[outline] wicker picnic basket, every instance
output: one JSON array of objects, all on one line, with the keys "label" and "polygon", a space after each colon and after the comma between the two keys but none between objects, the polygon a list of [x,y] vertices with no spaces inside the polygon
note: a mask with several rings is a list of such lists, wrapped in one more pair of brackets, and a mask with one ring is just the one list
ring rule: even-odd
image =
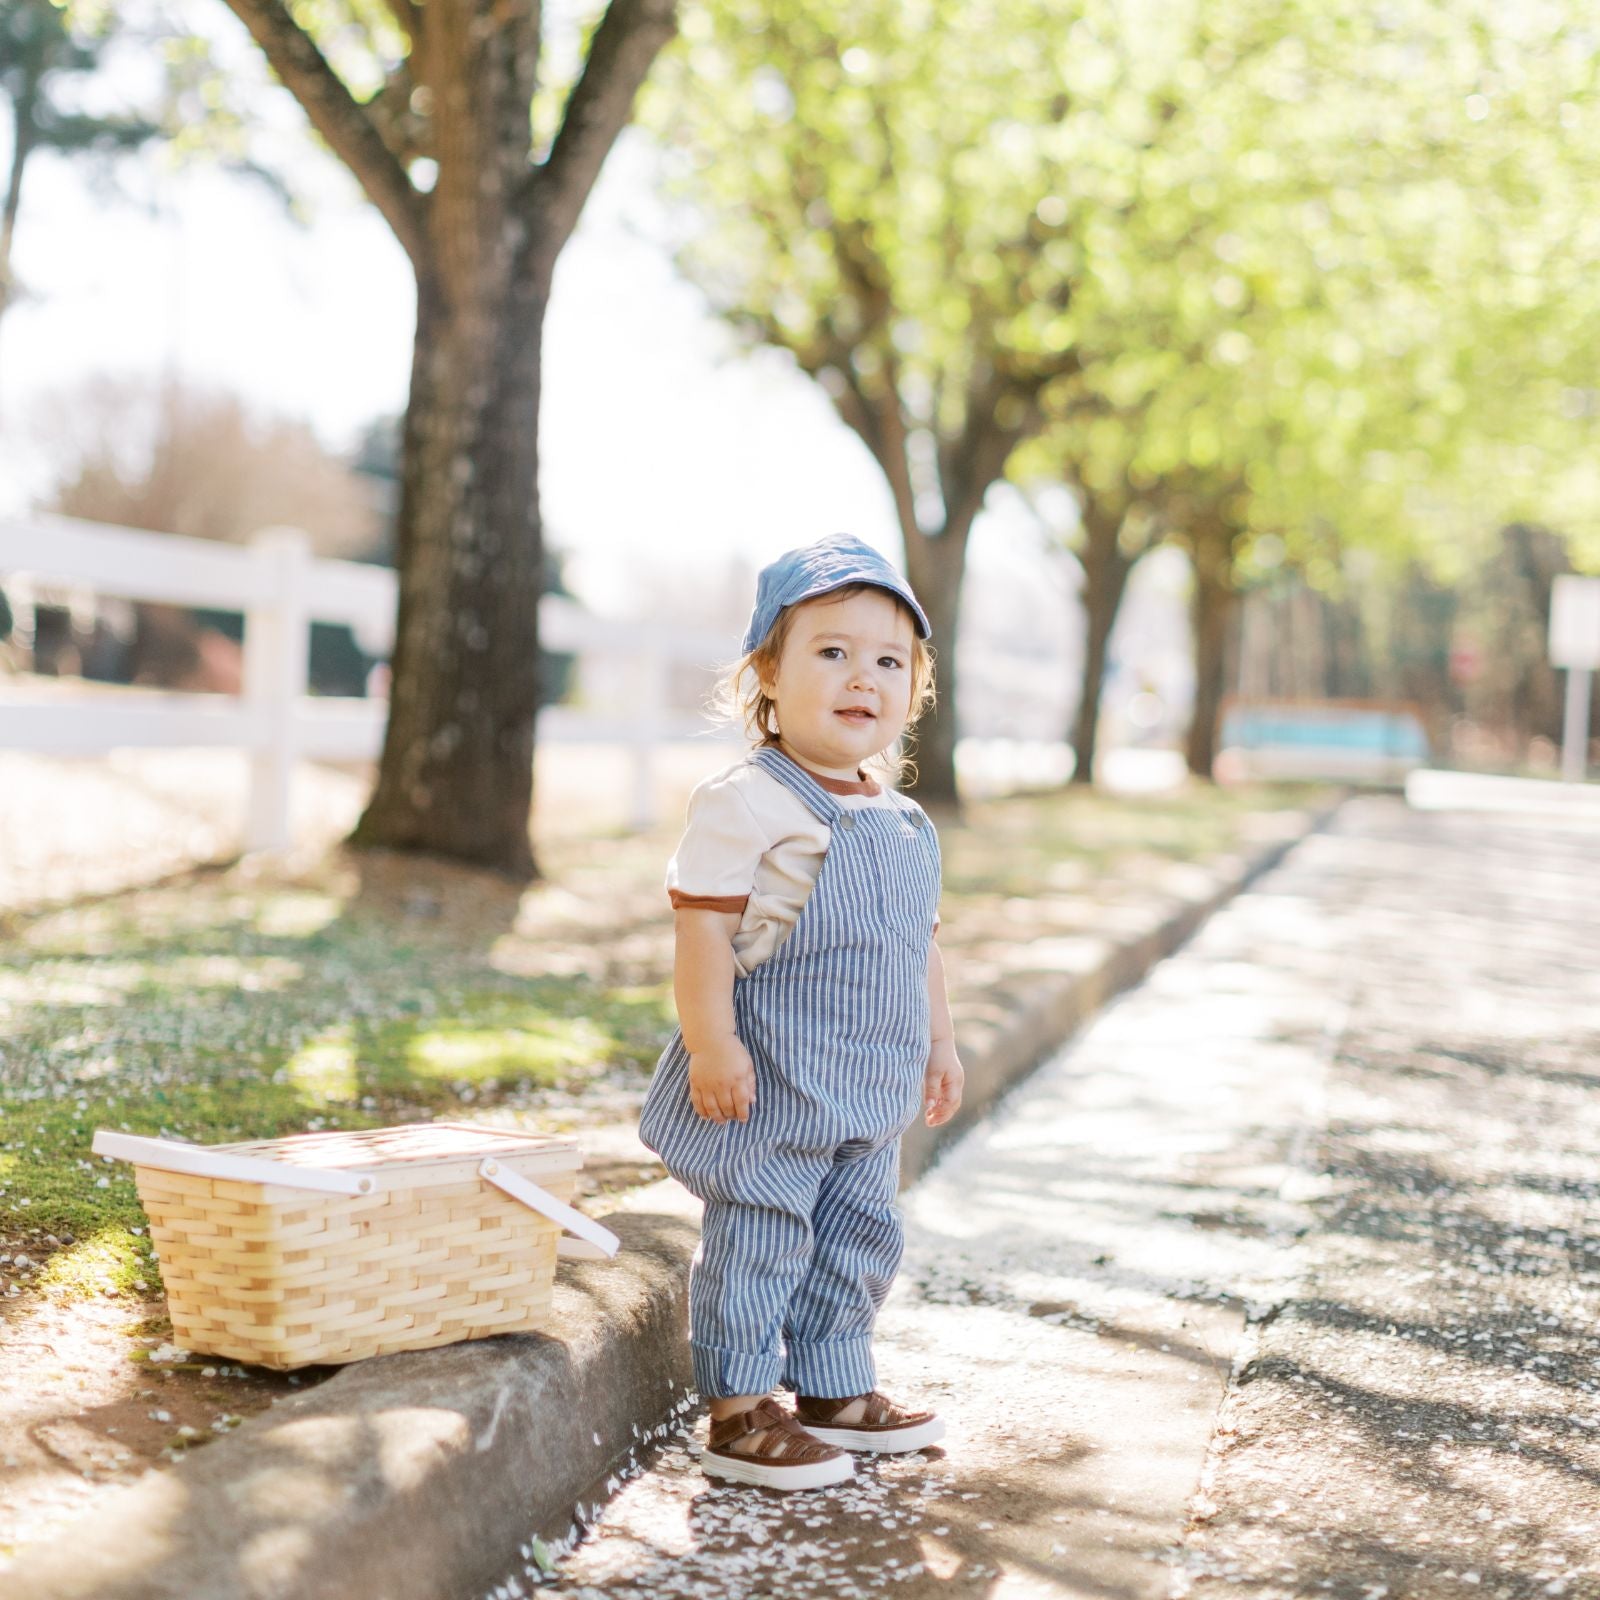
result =
[{"label": "wicker picnic basket", "polygon": [[575,1139],[453,1123],[429,1123],[203,1147],[100,1130],[92,1140],[95,1153],[131,1160],[163,1275],[175,1340],[192,1350],[280,1369],[348,1361],[511,1331],[548,1330],[556,1255],[613,1256],[617,1237],[569,1206],[581,1160]]}]

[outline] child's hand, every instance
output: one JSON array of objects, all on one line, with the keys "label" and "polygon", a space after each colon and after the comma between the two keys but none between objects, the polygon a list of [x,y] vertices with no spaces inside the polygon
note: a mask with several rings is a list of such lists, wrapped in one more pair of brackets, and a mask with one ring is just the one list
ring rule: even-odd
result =
[{"label": "child's hand", "polygon": [[930,1050],[925,1072],[924,1089],[925,1121],[931,1127],[942,1125],[954,1116],[961,1104],[964,1081],[964,1071],[956,1051],[953,1039],[935,1040]]},{"label": "child's hand", "polygon": [[756,1078],[751,1056],[736,1035],[730,1035],[716,1040],[700,1051],[691,1053],[689,1065],[689,1089],[693,1109],[704,1118],[721,1124],[732,1120],[747,1121],[749,1110],[755,1103]]}]

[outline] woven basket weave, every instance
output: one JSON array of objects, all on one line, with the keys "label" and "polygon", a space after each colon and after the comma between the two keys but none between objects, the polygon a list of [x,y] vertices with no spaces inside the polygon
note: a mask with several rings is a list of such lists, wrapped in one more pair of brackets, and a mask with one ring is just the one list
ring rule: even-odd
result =
[{"label": "woven basket weave", "polygon": [[[616,1237],[568,1206],[582,1162],[574,1139],[450,1123],[431,1123],[205,1147],[98,1131],[94,1151],[131,1160],[161,1268],[176,1340],[192,1350],[280,1369],[352,1360],[507,1332],[548,1329],[558,1243],[563,1254],[611,1255]],[[585,1240],[561,1239],[564,1227]]]}]

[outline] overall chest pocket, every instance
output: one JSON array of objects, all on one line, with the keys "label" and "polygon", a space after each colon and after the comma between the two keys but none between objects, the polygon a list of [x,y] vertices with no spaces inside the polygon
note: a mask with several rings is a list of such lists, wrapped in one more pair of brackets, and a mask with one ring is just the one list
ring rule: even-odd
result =
[{"label": "overall chest pocket", "polygon": [[873,863],[873,906],[881,925],[899,941],[925,958],[938,902],[939,860],[936,839],[919,812],[875,819],[875,826],[860,828]]}]

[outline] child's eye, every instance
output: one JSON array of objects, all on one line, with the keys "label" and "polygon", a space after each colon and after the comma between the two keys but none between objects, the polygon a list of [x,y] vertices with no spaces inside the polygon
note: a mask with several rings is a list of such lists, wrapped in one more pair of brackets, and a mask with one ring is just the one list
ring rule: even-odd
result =
[{"label": "child's eye", "polygon": [[896,658],[890,657],[879,658],[879,665],[886,665],[897,669],[902,666],[902,662]]}]

